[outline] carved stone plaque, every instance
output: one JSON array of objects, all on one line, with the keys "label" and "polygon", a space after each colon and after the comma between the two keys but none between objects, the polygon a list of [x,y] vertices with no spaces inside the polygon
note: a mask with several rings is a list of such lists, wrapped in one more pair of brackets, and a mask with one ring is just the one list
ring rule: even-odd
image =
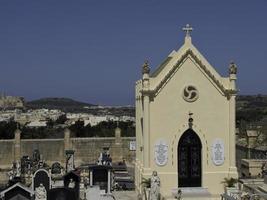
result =
[{"label": "carved stone plaque", "polygon": [[214,165],[219,166],[223,164],[225,159],[224,150],[224,143],[222,139],[221,139],[218,138],[213,141],[211,151],[212,149],[212,160],[214,164]]},{"label": "carved stone plaque", "polygon": [[130,151],[136,151],[136,141],[130,141],[129,146]]},{"label": "carved stone plaque", "polygon": [[167,164],[168,158],[168,146],[165,140],[160,139],[155,143],[154,150],[154,159],[157,165],[159,166],[163,166]]},{"label": "carved stone plaque", "polygon": [[183,90],[183,91],[182,95],[185,101],[189,102],[193,102],[197,100],[199,96],[199,93],[195,86],[189,85],[190,86],[186,86]]}]

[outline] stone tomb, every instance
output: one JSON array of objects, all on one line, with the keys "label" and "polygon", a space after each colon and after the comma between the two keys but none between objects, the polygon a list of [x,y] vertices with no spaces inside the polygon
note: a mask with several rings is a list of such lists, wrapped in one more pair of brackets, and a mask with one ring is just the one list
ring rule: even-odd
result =
[{"label": "stone tomb", "polygon": [[258,178],[263,177],[262,170],[264,165],[267,161],[266,159],[242,159],[241,162],[241,174],[242,178]]},{"label": "stone tomb", "polygon": [[29,188],[24,186],[20,183],[17,183],[15,184],[1,192],[0,195],[0,199],[9,200],[33,200],[34,198],[34,192]]},{"label": "stone tomb", "polygon": [[33,191],[36,191],[36,188],[40,187],[40,185],[41,183],[44,187],[47,193],[51,188],[51,176],[48,172],[48,171],[44,169],[40,169],[36,171],[33,176],[32,181],[32,187]]},{"label": "stone tomb", "polygon": [[74,190],[76,199],[79,199],[80,189],[80,175],[78,171],[72,171],[68,173],[64,176],[64,187],[67,188]]},{"label": "stone tomb", "polygon": [[90,187],[95,186],[99,186],[100,188],[100,190],[104,190],[106,192],[104,193],[110,194],[111,190],[111,184],[112,186],[111,179],[111,172],[113,168],[109,165],[91,165],[93,166],[89,166],[89,171]]}]

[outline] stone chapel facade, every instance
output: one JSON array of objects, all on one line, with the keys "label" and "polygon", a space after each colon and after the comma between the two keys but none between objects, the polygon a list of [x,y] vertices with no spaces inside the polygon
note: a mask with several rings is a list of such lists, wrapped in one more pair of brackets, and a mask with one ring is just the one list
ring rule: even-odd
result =
[{"label": "stone chapel facade", "polygon": [[143,79],[136,81],[136,149],[135,182],[138,193],[142,194],[142,178],[150,178],[153,171],[157,171],[159,177],[161,182],[160,190],[161,196],[166,199],[171,198],[178,188],[204,188],[211,194],[217,196],[223,192],[223,184],[221,183],[225,177],[237,177],[237,171],[235,161],[235,100],[237,92],[236,85],[236,65],[231,62],[229,70],[229,77],[221,77],[201,54],[192,43],[190,33],[193,29],[187,25],[183,30],[186,32],[185,41],[181,48],[177,51],[172,51],[156,71],[150,74],[150,69],[147,61],[143,67]]}]

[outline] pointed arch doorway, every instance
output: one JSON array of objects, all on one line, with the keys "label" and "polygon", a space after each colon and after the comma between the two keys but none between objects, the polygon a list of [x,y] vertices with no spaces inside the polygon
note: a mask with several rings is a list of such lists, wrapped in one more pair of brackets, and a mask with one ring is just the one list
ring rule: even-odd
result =
[{"label": "pointed arch doorway", "polygon": [[201,159],[202,155],[202,146],[201,141],[197,134],[191,129],[189,129],[184,132],[179,141],[178,146],[177,152],[178,160],[177,158],[178,164],[178,186],[181,187],[201,187],[202,173],[202,164]]}]

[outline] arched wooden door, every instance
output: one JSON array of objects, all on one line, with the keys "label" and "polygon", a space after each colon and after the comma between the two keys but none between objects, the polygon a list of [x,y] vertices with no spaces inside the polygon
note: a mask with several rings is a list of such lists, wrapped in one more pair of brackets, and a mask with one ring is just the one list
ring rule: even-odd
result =
[{"label": "arched wooden door", "polygon": [[202,167],[201,159],[202,147],[200,139],[196,133],[191,129],[187,129],[189,130],[185,131],[181,138],[180,138],[177,151],[178,151],[178,186],[181,187],[201,187]]}]

